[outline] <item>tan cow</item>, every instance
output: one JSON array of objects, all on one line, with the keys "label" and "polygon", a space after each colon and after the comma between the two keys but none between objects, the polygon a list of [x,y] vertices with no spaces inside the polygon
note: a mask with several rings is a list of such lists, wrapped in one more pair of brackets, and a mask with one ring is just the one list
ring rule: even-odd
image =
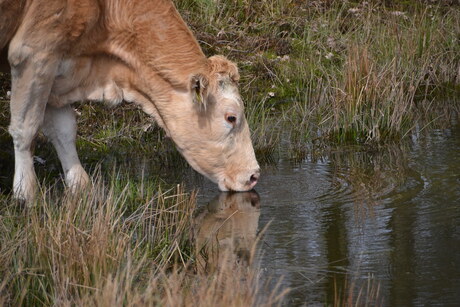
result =
[{"label": "tan cow", "polygon": [[34,196],[35,178],[31,149],[31,144],[40,127],[56,149],[64,171],[67,185],[74,191],[90,180],[81,165],[75,148],[76,126],[75,114],[70,104],[77,101],[88,100],[102,101],[114,105],[124,101],[135,103],[152,116],[173,140],[178,149],[193,168],[218,184],[221,190],[247,191],[253,188],[259,178],[259,167],[254,154],[248,126],[243,113],[243,104],[237,89],[238,73],[236,65],[222,56],[205,57],[196,40],[178,13],[171,1],[163,0],[0,0],[0,50],[7,46],[12,76],[11,119],[9,130],[14,140],[15,158],[14,193],[20,199],[29,200]]}]

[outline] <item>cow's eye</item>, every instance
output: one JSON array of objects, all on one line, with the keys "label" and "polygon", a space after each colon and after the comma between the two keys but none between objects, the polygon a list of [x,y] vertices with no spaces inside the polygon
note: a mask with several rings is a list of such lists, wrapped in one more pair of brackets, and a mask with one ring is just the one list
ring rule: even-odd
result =
[{"label": "cow's eye", "polygon": [[226,114],[225,118],[228,123],[232,124],[232,126],[235,126],[237,121],[237,117],[235,115],[231,114]]}]

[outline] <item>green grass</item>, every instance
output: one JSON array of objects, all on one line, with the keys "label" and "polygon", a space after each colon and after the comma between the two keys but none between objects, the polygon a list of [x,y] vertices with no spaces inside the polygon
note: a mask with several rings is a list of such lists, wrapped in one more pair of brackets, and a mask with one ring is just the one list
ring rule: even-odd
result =
[{"label": "green grass", "polygon": [[[176,0],[178,8],[194,32],[207,55],[222,54],[237,62],[241,71],[241,92],[246,104],[246,113],[251,127],[257,156],[262,161],[270,161],[278,150],[283,139],[282,149],[288,148],[294,152],[307,151],[316,143],[331,144],[354,144],[377,145],[400,140],[410,135],[415,126],[428,127],[446,124],[458,117],[460,90],[460,9],[458,5],[449,5],[444,2],[428,5],[424,2],[392,1],[385,5],[380,1],[359,2],[323,1],[300,2],[287,0],[270,1],[190,0]],[[88,163],[94,163],[100,156],[92,154],[93,148],[105,153],[123,152],[123,148],[132,148],[157,159],[159,164],[172,164],[183,161],[157,126],[149,119],[131,106],[109,110],[95,104],[81,104],[78,108],[82,115],[79,119],[79,148],[88,154]],[[2,103],[2,120],[8,121],[7,105]],[[2,93],[8,89],[2,81]]]},{"label": "green grass", "polygon": [[[383,144],[395,143],[409,136],[414,129],[446,126],[458,120],[460,89],[460,7],[443,1],[429,5],[424,1],[381,1],[355,2],[329,1],[175,0],[178,8],[192,29],[207,55],[222,54],[237,62],[241,72],[240,90],[246,104],[246,115],[251,128],[257,157],[261,163],[270,163],[280,151],[287,152],[292,159],[303,159],[308,152],[313,158],[329,147],[356,145],[371,151]],[[78,197],[66,195],[56,178],[60,172],[56,155],[44,138],[38,138],[35,154],[46,160],[44,165],[36,165],[38,176],[44,183],[35,207],[22,210],[6,195],[12,181],[13,167],[12,141],[6,129],[9,121],[8,100],[8,75],[0,75],[0,186],[3,190],[0,196],[0,291],[0,304],[59,305],[157,304],[162,305],[254,305],[260,287],[254,280],[255,272],[242,284],[237,280],[242,276],[224,271],[200,275],[194,263],[196,255],[190,235],[195,199],[195,193],[185,193],[183,188],[171,188],[159,174],[188,167],[163,132],[147,117],[129,104],[113,110],[93,103],[76,105],[79,112],[77,144],[82,162],[90,169],[101,169],[105,177],[97,175],[93,187]],[[112,168],[127,157],[137,157],[150,159],[155,167],[148,181],[129,171],[122,177]],[[381,179],[379,172],[357,172],[350,180],[364,188],[358,191],[366,201],[380,187]],[[336,304],[346,304],[349,299],[340,294]],[[279,303],[275,296],[261,303]]]},{"label": "green grass", "polygon": [[[249,115],[256,111],[259,116],[250,118],[255,137],[256,149],[265,148],[259,152],[268,152],[267,148],[275,149],[280,131],[288,132],[292,147],[306,146],[319,139],[330,144],[380,144],[399,140],[409,135],[416,125],[439,124],[450,121],[444,116],[458,117],[460,50],[458,38],[460,31],[460,11],[458,6],[442,2],[430,6],[423,2],[394,1],[385,6],[381,1],[358,2],[324,1],[300,2],[285,0],[281,1],[213,1],[184,0],[175,2],[193,28],[207,54],[222,53],[237,61],[242,71],[242,92],[246,100]],[[258,126],[278,128],[264,130]]]}]

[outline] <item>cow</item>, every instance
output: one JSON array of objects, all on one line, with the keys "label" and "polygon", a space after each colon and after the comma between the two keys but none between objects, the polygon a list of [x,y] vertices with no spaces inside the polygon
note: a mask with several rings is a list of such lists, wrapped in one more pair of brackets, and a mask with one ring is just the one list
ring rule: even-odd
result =
[{"label": "cow", "polygon": [[259,178],[260,172],[250,137],[250,131],[244,115],[244,106],[238,90],[239,71],[236,65],[223,56],[217,55],[208,58],[170,0],[0,0],[0,50],[7,48],[8,63],[11,68],[12,85],[10,106],[11,116],[9,131],[13,139],[15,155],[15,169],[13,183],[14,197],[28,202],[34,197],[36,182],[31,147],[32,141],[40,129],[55,147],[65,175],[65,183],[74,192],[89,183],[89,178],[81,164],[76,151],[76,117],[71,104],[78,101],[101,101],[114,106],[124,101],[138,105],[144,112],[151,116],[174,142],[178,150],[194,169],[216,183],[221,191],[247,191],[253,189]]}]

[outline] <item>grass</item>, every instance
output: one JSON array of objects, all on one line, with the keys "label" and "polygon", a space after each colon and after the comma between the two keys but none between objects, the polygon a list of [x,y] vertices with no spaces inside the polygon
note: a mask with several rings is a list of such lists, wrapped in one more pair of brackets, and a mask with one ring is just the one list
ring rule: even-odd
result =
[{"label": "grass", "polygon": [[356,283],[353,278],[349,278],[345,279],[343,285],[336,282],[334,282],[334,297],[331,305],[338,307],[339,306],[384,306],[384,300],[380,293],[380,285],[372,276],[368,276],[367,282],[359,286]]},{"label": "grass", "polygon": [[[411,133],[417,124],[441,124],[458,117],[460,46],[458,39],[460,31],[460,11],[456,5],[445,2],[429,5],[421,1],[364,2],[318,1],[301,2],[285,0],[275,1],[226,1],[182,0],[177,3],[208,53],[222,53],[237,61],[242,69],[242,92],[247,101],[248,113],[257,110],[258,118],[249,120],[254,123],[256,148],[275,148],[280,131],[289,131],[288,137],[294,147],[319,139],[329,144],[368,144],[376,145],[402,139]],[[260,137],[260,127],[277,127],[266,132]]]},{"label": "grass", "polygon": [[135,306],[142,305],[181,306],[228,306],[277,305],[284,294],[279,290],[272,291],[272,296],[260,296],[264,284],[258,280],[259,274],[256,266],[240,266],[236,263],[220,266],[219,269],[204,272],[197,267],[195,246],[191,235],[194,222],[193,214],[196,203],[195,192],[186,193],[181,185],[166,190],[145,181],[135,185],[117,174],[106,183],[99,174],[91,176],[96,179],[90,189],[78,195],[62,194],[59,189],[42,190],[36,200],[35,206],[22,209],[7,197],[0,198],[0,274],[3,278],[0,284],[0,305],[18,305],[41,306],[58,305],[99,306],[120,305]]},{"label": "grass", "polygon": [[[458,5],[443,0],[429,5],[422,1],[371,1],[365,2],[319,1],[302,2],[287,0],[258,1],[202,0],[175,0],[176,5],[192,29],[207,55],[222,54],[237,62],[241,71],[241,92],[246,104],[246,114],[253,132],[254,144],[259,161],[270,161],[280,148],[288,147],[294,154],[309,151],[319,143],[325,146],[340,144],[362,144],[375,146],[404,139],[417,127],[447,126],[453,120],[457,120],[460,108],[460,46],[458,37],[460,32],[460,11]],[[133,148],[158,160],[159,166],[184,162],[174,150],[170,151],[171,144],[156,125],[130,105],[110,111],[96,104],[82,104],[76,107],[82,115],[79,119],[79,148],[88,153],[88,163],[94,163],[99,158],[91,153],[95,146],[100,152],[116,152],[112,149]],[[7,104],[2,104],[2,120],[8,121]],[[1,97],[8,90],[3,76]]]},{"label": "grass", "polygon": [[[284,151],[293,159],[303,159],[307,154],[320,157],[326,148],[348,145],[361,146],[368,154],[383,145],[399,142],[416,130],[449,125],[458,120],[460,89],[460,6],[444,1],[429,4],[424,1],[304,1],[278,0],[261,1],[243,0],[175,0],[178,8],[192,29],[207,55],[222,54],[237,62],[241,71],[241,93],[246,103],[246,115],[252,131],[254,145],[259,162],[270,164],[279,152]],[[20,209],[8,196],[13,174],[13,155],[11,138],[7,133],[9,76],[0,74],[0,189],[0,277],[0,305],[114,305],[221,305],[238,306],[279,304],[284,291],[278,290],[264,301],[260,295],[264,286],[258,283],[258,270],[229,267],[204,273],[196,265],[197,254],[191,236],[196,201],[194,193],[186,193],[183,187],[168,188],[158,174],[186,168],[186,164],[160,129],[148,118],[129,105],[110,110],[93,103],[78,104],[79,137],[77,143],[83,164],[91,169],[101,168],[108,177],[94,176],[96,182],[91,189],[79,197],[63,194],[59,184],[50,190],[43,188],[52,185],[60,172],[56,155],[47,142],[39,136],[35,155],[46,160],[36,167],[38,175],[45,183],[33,209]],[[132,155],[154,160],[151,181],[140,180],[136,171],[120,177],[111,171],[118,161]],[[366,202],[380,189],[382,175],[377,171],[360,171],[348,178],[361,188],[355,192]],[[344,291],[338,294],[334,305],[351,305],[357,302]],[[342,158],[337,156],[334,161],[339,165]]]}]

